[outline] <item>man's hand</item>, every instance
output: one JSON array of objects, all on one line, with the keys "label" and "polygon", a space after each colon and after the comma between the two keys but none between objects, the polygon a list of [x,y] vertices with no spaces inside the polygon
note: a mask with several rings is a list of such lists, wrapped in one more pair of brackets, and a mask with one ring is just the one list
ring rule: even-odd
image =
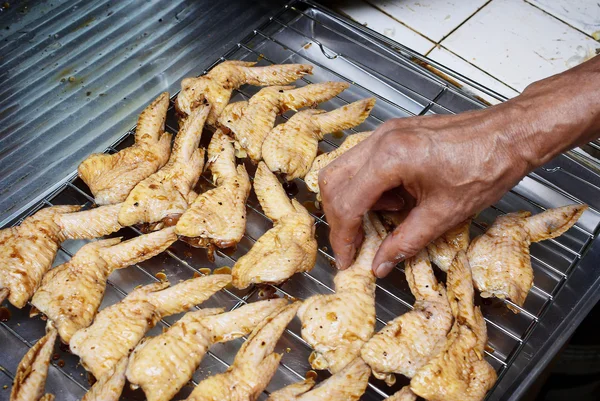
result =
[{"label": "man's hand", "polygon": [[373,269],[378,277],[383,277],[399,262],[413,255],[448,229],[497,200],[527,172],[527,163],[515,159],[515,155],[508,151],[506,142],[513,134],[492,109],[453,116],[433,116],[390,120],[381,126],[367,139],[330,164],[320,173],[319,182],[325,213],[331,230],[330,241],[341,269],[348,267],[362,240],[361,229],[362,216],[367,210],[390,207],[389,189],[400,188],[403,193],[405,207],[411,208],[404,222],[384,240],[374,260]]}]

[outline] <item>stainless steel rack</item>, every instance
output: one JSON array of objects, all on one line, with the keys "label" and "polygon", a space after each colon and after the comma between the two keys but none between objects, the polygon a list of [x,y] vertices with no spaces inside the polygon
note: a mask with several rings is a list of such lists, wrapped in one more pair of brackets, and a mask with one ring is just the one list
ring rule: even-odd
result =
[{"label": "stainless steel rack", "polygon": [[[600,296],[598,225],[600,221],[600,177],[597,163],[584,153],[570,153],[561,156],[528,176],[495,205],[481,213],[472,226],[472,236],[478,235],[500,214],[520,210],[540,211],[569,203],[586,203],[591,206],[576,226],[557,239],[531,245],[531,254],[535,275],[534,286],[523,307],[512,304],[520,313],[512,314],[501,301],[478,300],[488,324],[489,340],[486,357],[499,374],[498,382],[488,396],[490,400],[517,399],[572,332],[574,328]],[[352,133],[372,129],[388,118],[435,114],[449,114],[485,107],[483,103],[455,83],[477,90],[502,101],[499,95],[456,73],[337,15],[309,1],[298,0],[291,3],[207,68],[227,59],[257,61],[261,65],[301,62],[315,65],[314,73],[298,82],[298,86],[329,80],[343,80],[352,83],[351,88],[320,107],[329,110],[359,99],[374,96],[378,101],[371,115],[361,126],[338,135],[328,135],[320,144],[321,151],[331,151]],[[216,251],[214,261],[209,260],[205,250],[193,248],[179,240],[160,256],[112,274],[102,307],[117,302],[136,286],[157,281],[157,274],[163,271],[172,283],[224,266],[232,266],[271,225],[253,193],[249,198],[246,236],[235,250]],[[327,223],[302,180],[297,180],[287,190],[307,206],[315,218],[319,252],[315,268],[310,272],[295,276],[283,285],[270,289],[254,287],[243,291],[226,288],[202,306],[223,306],[230,310],[268,295],[305,299],[313,294],[332,292],[334,272]],[[0,323],[1,365],[0,383],[9,385],[18,362],[28,348],[43,335],[44,323],[40,317],[29,318],[27,308],[19,310],[9,306],[12,318]],[[307,360],[311,350],[299,335],[299,321],[293,321],[277,347],[284,354],[282,365],[264,394],[301,379],[310,368]],[[76,357],[58,347],[48,381],[48,390],[65,400],[78,400],[89,386],[86,374]],[[412,308],[413,299],[400,266],[387,279],[378,281],[376,294],[378,330],[388,321]],[[73,174],[28,212],[13,218],[9,225],[17,224],[40,208],[56,204],[80,204],[91,208],[93,200],[86,186]],[[189,393],[194,384],[211,374],[224,371],[232,361],[242,340],[214,346],[205,358],[190,385],[183,389],[177,400]],[[407,382],[400,379],[393,389],[373,378],[363,400],[380,400]],[[66,241],[61,247],[54,265],[66,262],[86,241]],[[115,152],[133,143],[133,128],[106,151]],[[260,89],[244,86],[233,96],[232,101],[247,99]],[[174,316],[162,320],[148,335],[155,335],[180,317]],[[172,106],[167,121],[167,130],[176,134],[177,125]],[[140,231],[133,226],[115,234],[126,238],[139,235]],[[121,399],[143,399],[141,392],[127,390]],[[203,191],[213,184],[204,175],[199,185]],[[435,74],[421,64],[426,63],[444,74]],[[252,177],[256,166],[246,163]],[[210,135],[205,133],[203,143],[208,144]],[[284,122],[291,114],[287,113],[279,119]]]}]

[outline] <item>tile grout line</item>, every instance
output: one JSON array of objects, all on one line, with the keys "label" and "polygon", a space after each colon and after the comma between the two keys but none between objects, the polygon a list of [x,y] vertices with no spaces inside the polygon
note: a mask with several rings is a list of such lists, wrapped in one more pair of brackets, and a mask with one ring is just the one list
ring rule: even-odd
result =
[{"label": "tile grout line", "polygon": [[553,18],[568,26],[573,29],[581,33],[595,41],[598,42],[595,38],[586,32],[574,26],[573,25],[557,16],[533,3],[530,2],[530,0],[523,0],[523,2],[539,10]]},{"label": "tile grout line", "polygon": [[492,2],[492,0],[488,0],[487,2],[478,8],[470,15],[466,18],[464,20],[448,33],[441,38],[436,44],[439,45],[448,37],[461,27],[478,13],[484,8]]}]

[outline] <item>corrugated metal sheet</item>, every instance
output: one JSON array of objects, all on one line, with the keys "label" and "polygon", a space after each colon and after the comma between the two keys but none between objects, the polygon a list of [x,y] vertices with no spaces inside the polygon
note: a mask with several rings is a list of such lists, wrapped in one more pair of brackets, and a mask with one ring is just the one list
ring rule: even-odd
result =
[{"label": "corrugated metal sheet", "polygon": [[7,1],[0,15],[0,222],[37,199],[44,191],[65,179],[89,153],[103,150],[117,139],[135,123],[139,111],[161,91],[177,92],[182,77],[198,74],[263,20],[280,8],[286,2],[277,0],[260,2],[192,0],[156,1],[121,1],[48,0],[34,3]]}]

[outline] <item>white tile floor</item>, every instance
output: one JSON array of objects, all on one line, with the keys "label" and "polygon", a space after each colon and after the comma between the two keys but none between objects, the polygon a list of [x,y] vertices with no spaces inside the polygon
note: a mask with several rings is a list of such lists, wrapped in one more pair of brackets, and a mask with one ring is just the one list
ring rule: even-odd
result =
[{"label": "white tile floor", "polygon": [[532,82],[563,71],[600,52],[600,43],[593,38],[600,39],[600,3],[595,0],[358,0],[340,2],[337,9],[364,25],[427,56],[507,97],[515,96]]}]

